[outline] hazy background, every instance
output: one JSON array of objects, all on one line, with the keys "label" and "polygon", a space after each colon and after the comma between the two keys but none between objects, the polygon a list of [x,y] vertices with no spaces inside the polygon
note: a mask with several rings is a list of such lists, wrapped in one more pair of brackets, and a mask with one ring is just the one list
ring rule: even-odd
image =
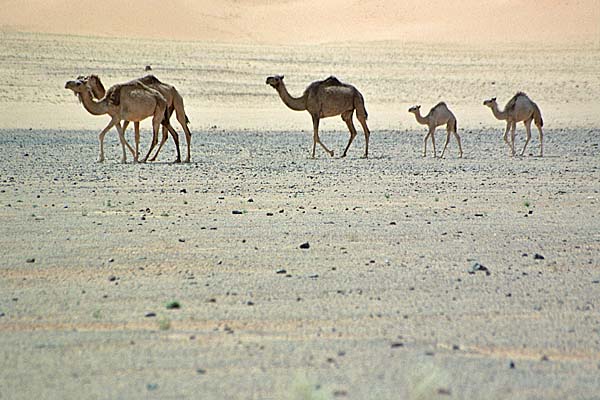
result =
[{"label": "hazy background", "polygon": [[400,2],[396,0],[280,0],[275,2],[263,0],[225,0],[218,2],[210,0],[134,0],[126,2],[119,0],[53,0],[1,0],[0,29],[7,31],[24,31],[124,37],[141,37],[250,43],[308,43],[387,40],[421,42],[457,41],[475,43],[514,42],[600,42],[600,1],[596,0],[468,0],[459,2],[442,0],[425,1],[405,0]]}]

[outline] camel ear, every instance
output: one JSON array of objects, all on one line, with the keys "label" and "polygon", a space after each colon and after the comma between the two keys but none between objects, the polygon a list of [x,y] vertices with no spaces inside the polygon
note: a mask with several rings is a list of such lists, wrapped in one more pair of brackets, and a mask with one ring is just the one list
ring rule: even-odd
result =
[{"label": "camel ear", "polygon": [[419,109],[421,108],[421,105],[417,105],[416,108]]},{"label": "camel ear", "polygon": [[496,101],[496,97],[494,97],[490,100],[492,101]]},{"label": "camel ear", "polygon": [[280,77],[282,81],[284,79],[284,75],[282,75]]}]

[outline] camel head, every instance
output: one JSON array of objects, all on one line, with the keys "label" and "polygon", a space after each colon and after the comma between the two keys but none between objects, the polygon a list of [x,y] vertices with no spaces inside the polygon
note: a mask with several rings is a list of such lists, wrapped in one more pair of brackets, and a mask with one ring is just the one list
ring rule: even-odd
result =
[{"label": "camel head", "polygon": [[411,107],[410,107],[408,111],[409,113],[413,113],[414,114],[418,113],[421,107],[421,105],[416,105]]},{"label": "camel head", "polygon": [[87,92],[91,94],[91,90],[88,86],[86,80],[82,79],[79,79],[75,80],[66,82],[65,87],[65,89],[69,89],[73,91],[76,97],[81,101],[81,94]]},{"label": "camel head", "polygon": [[276,89],[283,83],[284,76],[282,75],[274,75],[276,76],[271,76],[266,79],[266,83]]},{"label": "camel head", "polygon": [[497,105],[496,98],[497,97],[493,97],[493,98],[484,101],[483,104],[485,106],[492,108],[496,105]]}]

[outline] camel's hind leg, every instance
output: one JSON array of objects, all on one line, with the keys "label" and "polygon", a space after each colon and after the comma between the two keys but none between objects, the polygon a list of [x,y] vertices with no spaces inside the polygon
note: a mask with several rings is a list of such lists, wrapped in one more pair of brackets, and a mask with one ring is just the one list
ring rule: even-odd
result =
[{"label": "camel's hind leg", "polygon": [[[140,133],[140,123],[138,122],[134,122],[134,131],[135,149],[135,153],[134,160],[136,163],[139,162],[139,153]],[[124,129],[125,131],[125,127],[124,125]]]},{"label": "camel's hind leg", "polygon": [[357,135],[357,132],[354,126],[352,119],[354,111],[352,110],[342,114],[341,116],[345,123],[346,123],[350,133],[350,138],[348,143],[341,157],[346,157],[347,153],[348,150],[351,144]]},{"label": "camel's hind leg", "polygon": [[177,119],[184,131],[187,145],[187,153],[186,158],[184,162],[189,163],[191,158],[191,133],[188,126],[189,121],[186,114],[184,110],[183,99],[179,96],[174,96],[174,107]]},{"label": "camel's hind leg", "polygon": [[146,155],[142,161],[142,163],[146,163],[148,159],[153,150],[156,146],[158,142],[158,131],[161,120],[155,115],[152,122],[153,124],[153,135],[151,144],[147,154]]},{"label": "camel's hind leg", "polygon": [[162,131],[162,136],[161,141],[158,147],[156,152],[153,157],[148,161],[151,161],[152,162],[156,160],[162,148],[166,141],[167,141],[169,132],[168,131],[166,126],[164,125],[163,124]]},{"label": "camel's hind leg", "polygon": [[163,124],[163,136],[159,147],[155,155],[150,161],[154,161],[158,155],[161,148],[164,144],[168,137],[167,130],[171,135],[175,144],[177,155],[177,159],[173,162],[178,163],[182,162],[181,161],[180,149],[179,142],[179,138],[177,132],[173,129],[171,125],[167,123],[168,124]]},{"label": "camel's hind leg", "polygon": [[318,143],[322,146],[324,150],[332,156],[334,155],[334,152],[330,150],[321,142],[318,134],[319,122],[319,117],[315,115],[312,116],[313,120],[313,124],[314,132],[313,141],[312,158],[315,158],[316,146],[317,142]]},{"label": "camel's hind leg", "polygon": [[369,142],[370,135],[370,131],[367,125],[366,116],[362,115],[357,112],[357,118],[359,121],[363,129],[365,137],[365,149],[364,158],[368,158]]},{"label": "camel's hind leg", "polygon": [[451,134],[451,129],[448,125],[447,128],[447,134],[445,143],[441,156],[441,158],[443,158],[447,147],[448,146]]},{"label": "camel's hind leg", "polygon": [[542,128],[541,126],[536,124],[536,126],[539,132],[540,150],[540,157],[543,157],[543,133]]},{"label": "camel's hind leg", "polygon": [[525,120],[524,123],[526,131],[526,140],[523,148],[521,154],[521,156],[524,156],[526,149],[526,148],[530,141],[531,137],[531,127],[532,119],[527,119],[529,120]]},{"label": "camel's hind leg", "polygon": [[462,158],[463,156],[463,152],[461,143],[461,139],[455,129],[453,132],[453,133],[457,141],[459,149],[459,158]]}]

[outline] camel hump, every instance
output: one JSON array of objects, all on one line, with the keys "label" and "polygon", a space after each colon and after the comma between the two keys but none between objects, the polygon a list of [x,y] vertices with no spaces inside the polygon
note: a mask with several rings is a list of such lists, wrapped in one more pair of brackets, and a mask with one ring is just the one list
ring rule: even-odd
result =
[{"label": "camel hump", "polygon": [[329,77],[322,81],[322,84],[329,86],[334,85],[343,85],[341,81],[334,76],[332,75],[333,76],[329,76]]},{"label": "camel hump", "polygon": [[509,100],[505,107],[505,110],[512,110],[515,108],[517,100],[522,97],[528,98],[528,96],[523,92],[519,91]]},{"label": "camel hump", "polygon": [[156,76],[149,74],[151,75],[147,75],[139,79],[139,81],[146,85],[160,84],[162,83]]},{"label": "camel hump", "polygon": [[443,101],[442,101],[438,103],[431,109],[434,110],[440,108],[446,108],[446,109],[448,108],[446,103]]},{"label": "camel hump", "polygon": [[121,91],[122,85],[114,85],[106,92],[105,96],[109,101],[109,103],[116,106],[120,105]]}]

